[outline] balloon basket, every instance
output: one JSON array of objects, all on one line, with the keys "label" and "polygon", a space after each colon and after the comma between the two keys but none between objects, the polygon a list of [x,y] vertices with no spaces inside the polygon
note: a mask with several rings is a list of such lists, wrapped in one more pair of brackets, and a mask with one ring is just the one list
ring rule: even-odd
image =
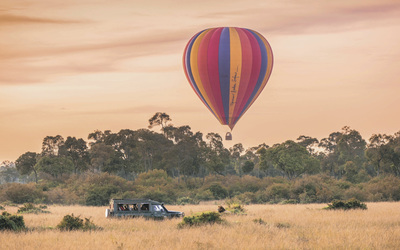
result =
[{"label": "balloon basket", "polygon": [[229,132],[227,132],[225,138],[225,140],[232,140],[232,134]]}]

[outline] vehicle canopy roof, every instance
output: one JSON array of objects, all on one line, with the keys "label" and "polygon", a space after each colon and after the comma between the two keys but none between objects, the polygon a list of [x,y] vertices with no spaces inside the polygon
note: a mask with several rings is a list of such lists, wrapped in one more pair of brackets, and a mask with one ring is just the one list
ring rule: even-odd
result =
[{"label": "vehicle canopy roof", "polygon": [[111,198],[110,203],[127,204],[144,203],[148,203],[152,205],[163,205],[163,203],[156,201],[148,199],[112,199]]}]

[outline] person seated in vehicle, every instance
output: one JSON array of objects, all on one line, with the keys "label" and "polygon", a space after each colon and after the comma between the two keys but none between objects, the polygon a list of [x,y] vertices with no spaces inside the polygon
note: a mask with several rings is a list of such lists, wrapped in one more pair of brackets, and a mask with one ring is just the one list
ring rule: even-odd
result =
[{"label": "person seated in vehicle", "polygon": [[142,204],[141,209],[143,211],[149,211],[149,204]]}]

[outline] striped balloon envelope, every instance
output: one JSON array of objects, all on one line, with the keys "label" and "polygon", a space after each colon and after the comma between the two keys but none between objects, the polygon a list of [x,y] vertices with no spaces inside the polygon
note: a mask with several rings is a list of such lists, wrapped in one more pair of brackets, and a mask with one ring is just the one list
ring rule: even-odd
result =
[{"label": "striped balloon envelope", "polygon": [[203,30],[192,37],[186,46],[183,57],[184,70],[187,78],[192,88],[204,104],[223,125],[227,125],[232,129],[238,121],[254,102],[264,88],[271,74],[273,65],[273,56],[271,48],[268,42],[262,35],[255,31],[249,29],[233,27],[220,27]]}]

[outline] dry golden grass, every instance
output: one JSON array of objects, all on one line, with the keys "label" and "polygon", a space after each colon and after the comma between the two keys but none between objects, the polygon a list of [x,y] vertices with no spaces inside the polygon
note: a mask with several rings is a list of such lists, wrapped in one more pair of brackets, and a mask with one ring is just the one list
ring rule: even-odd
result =
[{"label": "dry golden grass", "polygon": [[[177,226],[181,219],[159,221],[140,219],[106,219],[104,215],[105,207],[61,206],[49,206],[50,214],[24,214],[25,225],[31,230],[22,233],[6,232],[0,232],[0,249],[145,249],[153,248],[162,249],[400,249],[400,203],[367,203],[369,210],[341,211],[333,211],[321,210],[326,204],[290,205],[250,205],[245,207],[248,215],[223,215],[228,223],[222,224],[180,229]],[[64,232],[54,229],[64,216],[72,213],[86,219],[90,217],[96,225],[103,227],[101,231],[84,232],[80,231]],[[172,210],[184,211],[186,215],[204,211],[217,211],[217,205],[213,204],[166,207]],[[14,207],[6,207],[7,212],[14,213],[18,210]],[[261,219],[263,223],[255,223],[255,219]]]}]

